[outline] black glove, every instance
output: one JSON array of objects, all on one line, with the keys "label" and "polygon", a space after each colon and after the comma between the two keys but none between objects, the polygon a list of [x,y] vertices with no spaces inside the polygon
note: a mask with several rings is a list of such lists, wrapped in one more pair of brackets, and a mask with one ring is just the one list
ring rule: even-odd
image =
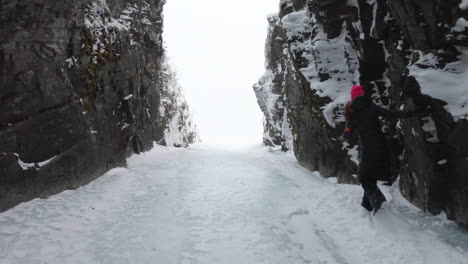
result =
[{"label": "black glove", "polygon": [[431,102],[433,99],[432,97],[424,94],[420,94],[420,95],[412,97],[413,102],[417,105],[421,107],[425,107],[431,104]]}]

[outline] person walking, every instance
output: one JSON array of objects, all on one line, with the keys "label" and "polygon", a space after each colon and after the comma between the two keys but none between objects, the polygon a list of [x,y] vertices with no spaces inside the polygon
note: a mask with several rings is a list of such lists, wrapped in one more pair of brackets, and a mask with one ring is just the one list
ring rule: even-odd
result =
[{"label": "person walking", "polygon": [[376,212],[381,208],[382,204],[387,200],[377,185],[377,180],[390,172],[390,164],[389,153],[384,135],[381,129],[379,117],[388,118],[405,118],[413,116],[422,111],[412,111],[408,112],[391,110],[381,107],[372,102],[371,98],[365,95],[362,87],[358,85],[354,85],[351,89],[351,101],[347,104],[345,109],[346,127],[341,139],[343,141],[348,141],[355,132],[358,134],[360,146],[360,159],[358,171],[358,177],[364,192],[361,204],[366,210]]}]

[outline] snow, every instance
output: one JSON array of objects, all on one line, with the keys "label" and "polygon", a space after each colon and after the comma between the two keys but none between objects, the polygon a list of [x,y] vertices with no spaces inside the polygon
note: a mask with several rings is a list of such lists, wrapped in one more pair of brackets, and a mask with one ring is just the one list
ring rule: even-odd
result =
[{"label": "snow", "polygon": [[[275,73],[271,70],[267,69],[266,73],[261,77],[257,85],[254,86],[254,89],[263,95],[265,95],[257,99],[258,100],[262,100],[261,105],[265,105],[268,110],[267,112],[270,113],[275,109],[275,106],[280,98],[281,98],[281,94],[279,94],[273,93],[274,86],[273,79],[275,77]],[[280,69],[278,69],[278,73],[282,73]]]},{"label": "snow", "polygon": [[88,7],[86,11],[84,23],[85,26],[90,29],[95,29],[104,30],[107,34],[109,28],[115,28],[118,30],[129,30],[126,26],[120,23],[112,17],[109,17],[109,19],[104,19],[105,14],[110,15],[111,13],[109,8],[107,5],[106,0],[96,0],[98,1],[91,2]]},{"label": "snow", "polygon": [[367,3],[372,6],[373,13],[372,18],[372,23],[369,34],[374,37],[377,38],[378,38],[376,31],[376,22],[377,18],[378,2],[375,0],[367,0]]},{"label": "snow", "polygon": [[130,158],[127,169],[121,168],[115,169],[88,185],[73,191],[67,191],[45,200],[37,199],[0,214],[0,257],[3,263],[118,263],[221,263],[225,264],[252,263],[342,263],[359,264],[366,263],[465,264],[468,257],[468,235],[443,215],[434,217],[423,213],[404,200],[396,187],[381,186],[389,202],[379,214],[372,216],[359,205],[362,191],[359,186],[337,184],[335,179],[328,180],[299,166],[293,156],[256,146],[247,148],[225,149],[197,145],[187,149],[170,149],[159,147],[148,153]]},{"label": "snow", "polygon": [[265,65],[266,71],[257,83],[253,87],[257,100],[257,102],[264,114],[263,121],[263,140],[269,145],[276,145],[276,148],[281,148],[291,150],[293,147],[293,136],[288,119],[288,112],[286,108],[286,103],[287,99],[284,91],[284,87],[289,85],[286,76],[296,78],[296,72],[290,60],[291,56],[289,50],[284,46],[283,53],[288,59],[278,61],[275,56],[269,48],[274,41],[284,42],[283,37],[277,36],[273,39],[275,34],[273,23],[279,23],[279,17],[276,15],[270,15],[268,18],[270,24],[265,52],[268,61]]},{"label": "snow", "polygon": [[[132,24],[135,20],[144,25],[152,25],[148,13],[150,6],[145,0],[140,5],[128,3],[126,7],[118,18],[114,18],[107,4],[106,0],[96,0],[88,3],[85,10],[84,25],[91,35],[93,43],[91,43],[91,52],[93,64],[98,64],[98,54],[107,52],[106,48],[110,45],[120,41],[119,32],[129,31],[132,27]],[[133,37],[132,32],[129,32],[131,46],[135,44]],[[72,60],[67,60],[68,66],[70,68],[74,65]],[[86,49],[86,44],[81,47]]]},{"label": "snow", "polygon": [[40,169],[48,164],[56,158],[56,156],[54,156],[51,158],[44,161],[39,162],[27,163],[21,160],[19,156],[19,154],[14,153],[18,161],[18,163],[23,170],[33,169],[37,170],[41,170]]},{"label": "snow", "polygon": [[73,67],[76,63],[78,59],[73,56],[69,58],[65,61],[67,64],[67,66],[69,69]]},{"label": "snow", "polygon": [[[150,6],[145,0],[141,5],[127,3],[126,9],[122,11],[122,13],[118,19],[117,20],[120,24],[125,25],[125,27],[129,28],[132,26],[132,22],[135,21],[139,21],[141,24],[146,25],[152,25],[152,24],[147,13],[149,12]],[[142,18],[136,19],[135,19],[131,16],[139,16]]]},{"label": "snow", "polygon": [[357,145],[353,146],[351,149],[349,143],[345,142],[343,144],[343,150],[347,150],[349,158],[357,165],[359,165],[359,146]]},{"label": "snow", "polygon": [[[327,97],[333,100],[322,108],[324,116],[328,123],[334,128],[338,122],[344,122],[343,112],[344,106],[350,99],[349,90],[358,79],[358,56],[351,44],[346,38],[347,34],[347,30],[344,26],[341,35],[334,39],[329,39],[322,27],[316,20],[313,14],[304,9],[287,15],[281,19],[283,27],[286,31],[288,37],[292,42],[290,46],[291,51],[296,57],[299,56],[308,61],[307,66],[300,69],[304,77],[309,81],[311,89],[320,97]],[[316,32],[311,38],[306,38],[302,35],[308,32]],[[328,75],[324,81],[322,75]]]},{"label": "snow", "polygon": [[358,0],[347,0],[347,5],[349,6],[353,6],[359,8]]},{"label": "snow", "polygon": [[439,165],[443,165],[447,163],[447,160],[445,159],[443,159],[438,162]]},{"label": "snow", "polygon": [[422,118],[424,124],[422,128],[425,132],[427,132],[432,136],[426,140],[434,143],[439,143],[440,141],[438,138],[437,132],[434,120],[433,119],[429,117],[424,117],[426,118]]},{"label": "snow", "polygon": [[[444,101],[448,104],[445,108],[454,118],[456,120],[468,118],[468,88],[466,85],[468,82],[468,48],[459,48],[462,53],[461,58],[459,61],[447,64],[443,69],[439,69],[436,67],[437,63],[436,57],[432,54],[422,54],[419,60],[413,65],[409,67],[411,75],[413,75],[418,81],[421,87],[421,92]],[[422,68],[417,65],[423,65],[426,66]]]},{"label": "snow", "polygon": [[459,5],[460,9],[461,9],[463,10],[468,8],[468,0],[461,0],[461,4]]},{"label": "snow", "polygon": [[[187,102],[183,94],[181,85],[179,84],[177,74],[166,56],[164,56],[162,64],[162,79],[164,79],[164,84],[161,95],[161,103],[159,106],[159,118],[165,126],[164,135],[165,146],[186,146],[189,140],[188,137],[194,137],[193,141],[196,142],[200,140],[199,133],[195,124],[194,124],[192,115],[187,104]],[[150,115],[148,108],[147,110],[148,117]]]},{"label": "snow", "polygon": [[452,29],[453,31],[458,32],[464,32],[468,27],[468,22],[465,18],[461,17],[457,20],[457,21],[455,25]]},{"label": "snow", "polygon": [[305,9],[304,10],[293,12],[283,17],[282,21],[282,26],[286,31],[288,38],[291,38],[297,36],[301,36],[303,32],[310,32],[310,25],[311,15],[309,11]]}]

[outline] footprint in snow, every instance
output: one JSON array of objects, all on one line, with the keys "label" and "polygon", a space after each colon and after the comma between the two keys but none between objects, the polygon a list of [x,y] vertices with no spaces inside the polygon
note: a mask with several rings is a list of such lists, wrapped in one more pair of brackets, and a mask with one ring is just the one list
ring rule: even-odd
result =
[{"label": "footprint in snow", "polygon": [[288,218],[291,219],[295,216],[308,215],[309,215],[309,211],[304,209],[298,209],[288,215]]}]

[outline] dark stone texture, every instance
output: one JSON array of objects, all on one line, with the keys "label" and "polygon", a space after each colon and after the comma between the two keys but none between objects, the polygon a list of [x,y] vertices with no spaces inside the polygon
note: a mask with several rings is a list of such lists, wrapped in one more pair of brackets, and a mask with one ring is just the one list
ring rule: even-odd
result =
[{"label": "dark stone texture", "polygon": [[269,20],[270,25],[265,52],[267,58],[266,66],[268,70],[258,83],[254,85],[254,90],[256,94],[258,103],[262,111],[265,115],[264,122],[264,128],[265,134],[263,138],[264,144],[271,147],[279,146],[286,151],[290,148],[287,136],[287,132],[283,131],[285,127],[289,129],[289,124],[286,116],[285,105],[284,86],[286,74],[289,70],[285,64],[283,51],[286,47],[284,40],[285,37],[280,27],[273,26],[279,21],[276,17],[270,17]]},{"label": "dark stone texture", "polygon": [[[420,208],[434,214],[444,211],[451,219],[468,228],[468,181],[466,176],[468,167],[468,120],[453,118],[444,106],[447,102],[421,94],[421,87],[417,80],[410,75],[409,65],[415,65],[421,69],[434,68],[443,69],[447,64],[460,59],[460,47],[468,47],[468,30],[452,30],[460,16],[468,19],[468,10],[459,10],[460,0],[439,1],[407,0],[386,1],[382,0],[369,1],[365,0],[350,1],[332,0],[281,0],[279,18],[271,23],[266,52],[267,72],[272,73],[271,79],[279,80],[280,87],[275,90],[281,97],[292,133],[294,151],[299,163],[310,170],[319,171],[325,177],[337,176],[340,182],[356,183],[352,175],[357,167],[343,149],[343,145],[336,141],[343,129],[343,119],[335,119],[338,123],[333,127],[324,116],[324,108],[336,99],[318,95],[316,85],[334,80],[347,90],[355,83],[360,83],[376,102],[389,108],[396,109],[403,105],[413,109],[418,105],[430,105],[430,112],[425,114],[423,119],[414,117],[402,121],[388,120],[382,123],[392,157],[390,178],[384,179],[391,184],[400,176],[400,189],[405,198]],[[324,35],[330,44],[341,38],[346,47],[352,47],[342,51],[314,44]],[[332,56],[342,56],[345,71],[332,70]],[[421,55],[433,54],[437,61],[433,66],[418,62]],[[336,101],[335,115],[340,116],[344,105],[342,101]],[[278,111],[278,107],[266,108],[261,109],[267,116]],[[311,18],[308,22],[290,15],[303,16],[306,10]],[[429,119],[434,125],[434,131],[422,129]],[[257,93],[257,97],[268,97],[268,93]],[[281,135],[283,130],[276,128],[274,134]],[[265,126],[265,135],[272,131],[270,127]],[[295,27],[290,25],[291,21],[298,23]],[[285,51],[278,52],[281,44]],[[438,141],[432,140],[435,133]],[[281,68],[281,72],[273,70]]]},{"label": "dark stone texture", "polygon": [[[357,183],[351,173],[356,169],[356,165],[348,159],[345,151],[335,151],[341,147],[337,140],[340,135],[339,131],[328,126],[322,114],[320,108],[328,99],[321,98],[314,94],[308,82],[300,72],[293,55],[289,50],[285,31],[279,26],[277,17],[269,17],[270,26],[266,48],[266,60],[267,73],[254,87],[259,105],[265,116],[264,126],[265,130],[264,141],[266,146],[280,146],[284,150],[289,149],[291,144],[300,164],[308,169],[320,171],[321,175],[328,177],[337,177],[340,183]],[[293,142],[288,144],[288,135],[291,131],[294,136]],[[265,103],[275,97],[275,103],[271,105]],[[289,140],[293,140],[290,135]]]},{"label": "dark stone texture", "polygon": [[[81,186],[98,177],[115,166],[124,166],[129,155],[151,149],[154,142],[162,141],[167,123],[161,122],[160,111],[161,91],[167,90],[167,84],[160,78],[164,52],[162,44],[162,13],[164,1],[124,0],[95,0],[62,1],[44,0],[0,0],[0,103],[0,211],[36,197],[46,197],[64,190]],[[133,18],[126,28],[122,28],[126,21],[121,18],[122,13]],[[41,167],[37,164],[52,158],[49,163]],[[138,12],[129,12],[129,7],[135,8]],[[28,164],[24,169],[20,166],[21,162]],[[85,21],[96,24],[89,25]]]}]

